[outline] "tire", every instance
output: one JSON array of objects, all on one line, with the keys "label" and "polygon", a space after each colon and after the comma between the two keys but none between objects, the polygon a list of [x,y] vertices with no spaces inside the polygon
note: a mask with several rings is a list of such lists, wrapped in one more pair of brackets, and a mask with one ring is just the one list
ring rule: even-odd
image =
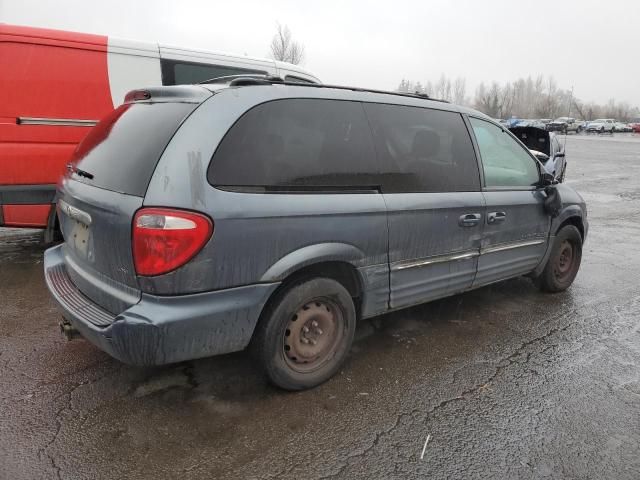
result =
[{"label": "tire", "polygon": [[283,389],[293,391],[311,388],[321,384],[333,376],[342,365],[351,347],[356,327],[356,312],[352,297],[343,285],[336,281],[328,278],[311,278],[293,284],[277,294],[269,303],[263,312],[253,337],[251,348],[255,359],[259,362],[271,383]]},{"label": "tire", "polygon": [[582,247],[582,238],[580,233],[576,227],[572,225],[567,225],[560,230],[555,238],[550,255],[544,269],[540,275],[534,279],[534,282],[539,289],[545,292],[553,293],[562,292],[571,286],[578,272],[581,263]]}]

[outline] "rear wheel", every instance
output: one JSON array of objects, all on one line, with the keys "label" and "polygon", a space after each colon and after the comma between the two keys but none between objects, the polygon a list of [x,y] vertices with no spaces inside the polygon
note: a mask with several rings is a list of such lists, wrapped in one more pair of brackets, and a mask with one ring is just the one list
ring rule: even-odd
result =
[{"label": "rear wheel", "polygon": [[277,386],[287,390],[300,390],[316,386],[327,380],[337,372],[347,355],[353,340],[355,330],[356,318],[354,303],[348,291],[337,281],[326,278],[314,278],[293,285],[278,294],[265,310],[257,328],[252,343],[254,354],[271,382]]},{"label": "rear wheel", "polygon": [[581,263],[582,245],[582,238],[577,228],[572,225],[567,225],[560,230],[556,236],[550,255],[543,271],[538,277],[534,279],[534,282],[542,291],[554,293],[566,290],[573,282],[578,272]]}]

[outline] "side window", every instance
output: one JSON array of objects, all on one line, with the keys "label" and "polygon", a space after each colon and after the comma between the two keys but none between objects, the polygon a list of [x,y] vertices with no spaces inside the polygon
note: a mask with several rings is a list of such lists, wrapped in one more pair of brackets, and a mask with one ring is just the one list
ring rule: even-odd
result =
[{"label": "side window", "polygon": [[383,191],[390,193],[395,192],[430,192],[479,191],[480,187],[478,165],[469,133],[460,114],[453,112],[417,107],[368,103],[364,107],[373,129],[376,148],[384,178],[383,183]]},{"label": "side window", "polygon": [[482,161],[486,187],[521,187],[535,185],[539,180],[539,173],[537,165],[531,155],[506,132],[489,122],[474,118],[470,119],[478,144]]},{"label": "side window", "polygon": [[314,82],[310,80],[295,76],[291,75],[286,75],[284,79],[286,81],[284,82],[301,83],[312,84],[316,82]]},{"label": "side window", "polygon": [[268,73],[265,71],[220,65],[196,63],[172,60],[162,60],[161,63],[163,85],[173,85],[196,84],[214,78],[233,75],[252,74],[264,74]]},{"label": "side window", "polygon": [[369,127],[361,104],[357,102],[315,99],[285,99],[273,101],[256,106],[241,117],[223,138],[214,155],[208,171],[208,179],[211,184],[221,186],[268,187],[299,187],[320,189],[341,187],[350,188],[373,188],[379,185],[375,153]]}]

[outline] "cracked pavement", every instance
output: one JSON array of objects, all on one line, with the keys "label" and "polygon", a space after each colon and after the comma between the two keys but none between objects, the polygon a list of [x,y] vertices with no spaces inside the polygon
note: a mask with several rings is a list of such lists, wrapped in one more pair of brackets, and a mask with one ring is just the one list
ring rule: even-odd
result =
[{"label": "cracked pavement", "polygon": [[[640,471],[640,135],[615,135],[611,137],[569,136],[567,180],[587,199],[591,227],[580,272],[571,290],[557,295],[540,294],[525,277],[362,322],[348,363],[333,380],[309,392],[287,393],[271,388],[255,370],[245,352],[158,368],[139,368],[123,365],[84,341],[65,342],[57,330],[59,315],[44,286],[39,231],[0,230],[0,479],[240,478],[257,479],[410,479],[414,478],[551,479],[639,479]],[[427,435],[431,438],[420,460]]]}]

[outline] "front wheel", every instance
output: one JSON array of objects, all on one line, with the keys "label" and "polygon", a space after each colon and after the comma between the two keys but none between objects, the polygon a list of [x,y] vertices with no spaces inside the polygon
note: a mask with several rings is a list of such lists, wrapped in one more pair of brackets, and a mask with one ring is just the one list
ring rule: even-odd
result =
[{"label": "front wheel", "polygon": [[334,375],[343,363],[350,349],[355,332],[356,316],[354,303],[348,291],[337,281],[327,278],[314,278],[293,285],[277,294],[264,311],[255,332],[252,347],[254,354],[271,382],[278,387],[288,390],[300,390],[314,387],[324,382]]},{"label": "front wheel", "polygon": [[563,291],[570,287],[574,280],[577,274],[581,263],[582,247],[582,238],[580,233],[576,227],[572,225],[567,225],[560,230],[555,238],[550,255],[543,271],[538,277],[534,279],[534,282],[539,289],[546,292],[555,293]]}]

